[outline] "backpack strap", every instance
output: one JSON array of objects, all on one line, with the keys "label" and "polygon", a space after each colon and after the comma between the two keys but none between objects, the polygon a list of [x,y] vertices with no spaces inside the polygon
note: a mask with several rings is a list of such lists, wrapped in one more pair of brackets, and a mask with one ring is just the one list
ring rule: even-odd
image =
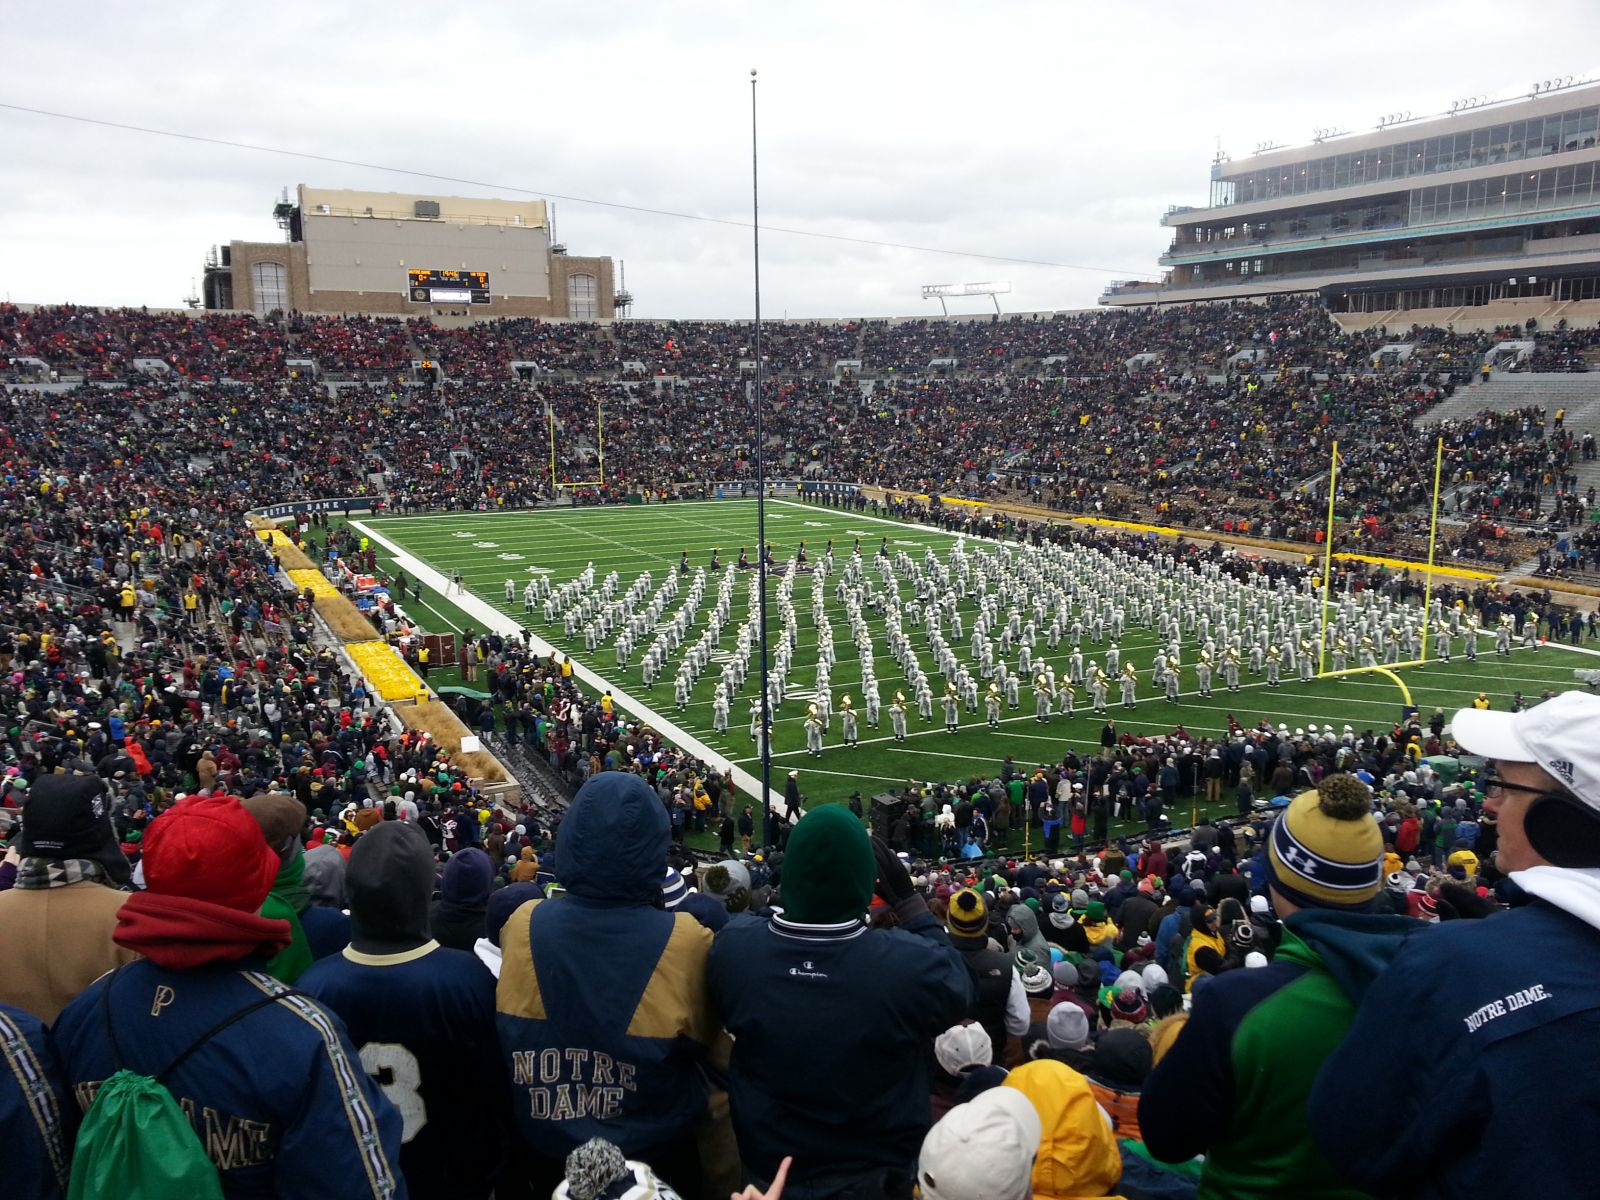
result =
[{"label": "backpack strap", "polygon": [[116,979],[121,972],[129,963],[125,963],[113,970],[107,978],[100,997],[102,1019],[105,1026],[112,1050],[113,1064],[117,1070],[121,1070],[123,1065],[123,1056],[115,1034],[110,1003],[110,995]]},{"label": "backpack strap", "polygon": [[[184,1062],[211,1040],[242,1019],[282,998],[307,995],[298,989],[286,988],[279,991],[262,995],[218,1022],[193,1041],[164,1068],[152,1077],[162,1083]],[[110,997],[116,978],[130,963],[126,963],[113,970],[100,996],[102,1018],[111,1046],[114,1065],[118,1071],[124,1068],[124,1058],[115,1033]]]},{"label": "backpack strap", "polygon": [[162,1084],[179,1066],[211,1040],[233,1025],[259,1010],[273,1004],[280,999],[296,996],[305,996],[304,992],[290,988],[261,996],[217,1023],[197,1038],[163,1069],[153,1077]]}]

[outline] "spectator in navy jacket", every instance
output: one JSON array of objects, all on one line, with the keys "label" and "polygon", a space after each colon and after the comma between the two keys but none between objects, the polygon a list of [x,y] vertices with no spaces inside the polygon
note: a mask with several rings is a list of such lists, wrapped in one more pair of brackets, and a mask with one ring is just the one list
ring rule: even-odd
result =
[{"label": "spectator in navy jacket", "polygon": [[68,1102],[42,1022],[31,1013],[0,1002],[0,1145],[4,1145],[7,1188],[12,1195],[54,1200],[66,1193],[70,1156]]},{"label": "spectator in navy jacket", "polygon": [[[1600,696],[1571,691],[1517,714],[1465,709],[1454,716],[1452,733],[1465,749],[1493,760],[1484,803],[1500,829],[1497,865],[1530,901],[1503,914],[1436,925],[1411,940],[1369,990],[1344,1043],[1326,1062],[1310,1104],[1310,1129],[1347,1180],[1371,1194],[1458,1198],[1585,1195],[1593,1185],[1591,1156],[1582,1150],[1600,1138],[1600,1082],[1592,1070],[1564,1070],[1552,1092],[1551,1064],[1593,1062],[1600,1054],[1600,751],[1593,735],[1600,726]],[[1387,1087],[1381,1080],[1452,1079],[1450,1088]]]},{"label": "spectator in navy jacket", "polygon": [[[913,885],[904,865],[883,842],[870,840],[859,819],[841,806],[822,806],[810,812],[795,826],[782,867],[781,906],[771,917],[735,916],[715,938],[709,965],[712,997],[734,1039],[729,1098],[741,1157],[748,1180],[764,1191],[786,1155],[794,1156],[785,1191],[790,1200],[825,1200],[829,1197],[910,1197],[919,1146],[930,1125],[928,1060],[932,1039],[975,1006],[972,975]],[[863,919],[876,888],[891,907],[899,928],[870,928]]]},{"label": "spectator in navy jacket", "polygon": [[[402,1136],[402,1117],[366,1071],[340,1020],[308,997],[290,992],[264,971],[267,961],[290,942],[289,922],[257,916],[281,865],[255,820],[231,797],[191,797],[154,821],[143,841],[142,868],[148,891],[131,895],[118,912],[117,942],[146,956],[97,980],[65,1009],[51,1033],[65,1080],[81,1109],[87,1110],[100,1086],[120,1069],[161,1077],[182,1107],[210,1127],[238,1134],[204,1138],[227,1198],[336,1194],[344,1200],[388,1200],[406,1193],[398,1162]],[[173,1065],[203,1034],[240,1012],[246,1014]]]}]

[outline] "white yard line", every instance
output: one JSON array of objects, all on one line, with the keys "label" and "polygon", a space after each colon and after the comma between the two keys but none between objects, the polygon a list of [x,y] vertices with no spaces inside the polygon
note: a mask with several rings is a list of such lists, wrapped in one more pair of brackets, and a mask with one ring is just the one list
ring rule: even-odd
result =
[{"label": "white yard line", "polygon": [[[419,603],[426,608],[446,624],[459,633],[464,631],[446,616],[435,608],[425,600],[420,600]],[[413,566],[412,573],[414,577],[417,573],[415,568],[420,565],[413,560]]]}]

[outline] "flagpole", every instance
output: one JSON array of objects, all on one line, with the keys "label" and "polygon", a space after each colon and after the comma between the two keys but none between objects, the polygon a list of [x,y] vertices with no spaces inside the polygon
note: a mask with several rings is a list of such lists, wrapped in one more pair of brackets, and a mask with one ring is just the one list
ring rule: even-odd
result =
[{"label": "flagpole", "polygon": [[772,725],[770,707],[769,678],[767,586],[767,560],[765,530],[765,486],[763,417],[763,367],[760,295],[758,143],[757,134],[757,69],[751,68],[750,81],[752,155],[752,205],[754,324],[753,338],[755,365],[753,392],[757,502],[759,656],[760,660],[760,703],[761,795],[763,819],[763,845],[773,846],[771,806],[771,748]]},{"label": "flagpole", "polygon": [[1421,658],[1424,662],[1428,660],[1431,635],[1431,596],[1433,588],[1436,540],[1442,471],[1443,436],[1437,439],[1436,456],[1427,566],[1427,576],[1425,586],[1423,643]]},{"label": "flagpole", "polygon": [[1325,556],[1323,578],[1322,619],[1319,640],[1319,674],[1326,673],[1327,645],[1327,634],[1331,588],[1331,563],[1333,540],[1335,503],[1339,457],[1337,439],[1332,446],[1330,465],[1329,495],[1325,536]]}]

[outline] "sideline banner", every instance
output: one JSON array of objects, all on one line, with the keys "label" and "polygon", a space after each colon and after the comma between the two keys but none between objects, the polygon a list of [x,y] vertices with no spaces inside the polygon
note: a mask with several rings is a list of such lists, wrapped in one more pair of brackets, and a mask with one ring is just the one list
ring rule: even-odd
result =
[{"label": "sideline banner", "polygon": [[251,515],[270,520],[307,513],[320,512],[372,512],[374,501],[381,498],[370,496],[354,496],[298,501],[267,505],[249,511]]}]

